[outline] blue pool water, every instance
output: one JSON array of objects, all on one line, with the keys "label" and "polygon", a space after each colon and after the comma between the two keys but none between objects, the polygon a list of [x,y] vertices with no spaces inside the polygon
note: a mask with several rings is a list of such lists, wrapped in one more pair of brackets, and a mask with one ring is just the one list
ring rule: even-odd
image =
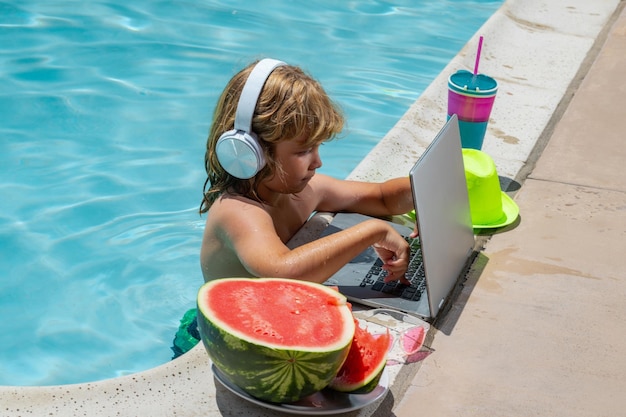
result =
[{"label": "blue pool water", "polygon": [[349,121],[342,138],[322,147],[323,172],[344,178],[403,114],[410,105],[502,2],[477,0],[319,1],[236,1],[0,0],[0,275],[0,385],[47,385],[92,381],[141,371],[171,360],[171,342],[183,312],[194,305],[196,292],[202,282],[198,254],[204,220],[197,212],[205,175],[203,168],[204,147],[214,103],[230,76],[255,58],[270,56],[301,66],[322,82],[331,96],[344,110]]}]

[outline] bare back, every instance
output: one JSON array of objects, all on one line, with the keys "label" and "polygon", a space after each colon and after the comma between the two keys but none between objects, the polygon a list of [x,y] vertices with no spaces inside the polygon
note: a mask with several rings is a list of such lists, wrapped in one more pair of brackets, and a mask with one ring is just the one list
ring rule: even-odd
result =
[{"label": "bare back", "polygon": [[[238,253],[252,251],[264,252],[267,247],[283,247],[304,224],[315,208],[315,200],[309,188],[296,195],[286,195],[276,205],[271,206],[238,196],[223,196],[216,201],[208,212],[201,250],[201,266],[205,281],[218,278],[257,276],[250,267],[243,264]],[[237,252],[236,247],[243,248]]]}]

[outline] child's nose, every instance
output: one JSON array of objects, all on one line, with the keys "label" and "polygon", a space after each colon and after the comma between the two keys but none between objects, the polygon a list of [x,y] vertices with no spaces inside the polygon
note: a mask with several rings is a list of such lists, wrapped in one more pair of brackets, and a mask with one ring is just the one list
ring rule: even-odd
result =
[{"label": "child's nose", "polygon": [[314,152],[313,156],[314,156],[312,163],[313,168],[316,169],[320,168],[322,165],[322,161],[318,150],[316,149]]}]

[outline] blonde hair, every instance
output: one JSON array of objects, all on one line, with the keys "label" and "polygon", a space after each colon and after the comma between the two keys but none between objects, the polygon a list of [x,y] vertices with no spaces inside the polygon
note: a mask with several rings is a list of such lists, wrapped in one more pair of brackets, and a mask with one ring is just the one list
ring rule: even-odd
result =
[{"label": "blonde hair", "polygon": [[229,192],[248,197],[261,202],[257,192],[259,183],[280,169],[274,157],[275,145],[280,142],[305,137],[305,146],[313,146],[333,138],[343,129],[344,119],[338,108],[330,99],[320,84],[298,67],[288,65],[277,67],[268,78],[259,97],[252,120],[252,129],[257,135],[266,160],[266,165],[253,178],[244,180],[234,177],[226,172],[217,159],[215,149],[217,141],[223,133],[234,128],[235,115],[239,97],[249,75],[256,62],[243,69],[231,79],[218,100],[213,116],[213,121],[207,141],[205,157],[205,168],[208,176],[203,188],[203,199],[200,206],[200,214],[207,212],[216,199],[225,192]]}]

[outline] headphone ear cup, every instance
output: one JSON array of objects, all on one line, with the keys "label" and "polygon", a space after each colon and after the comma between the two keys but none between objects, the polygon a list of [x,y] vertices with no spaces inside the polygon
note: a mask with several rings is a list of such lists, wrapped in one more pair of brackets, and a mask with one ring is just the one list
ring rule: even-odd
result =
[{"label": "headphone ear cup", "polygon": [[226,172],[235,177],[241,179],[249,179],[256,175],[265,165],[265,157],[262,149],[255,134],[234,129],[226,132],[221,135],[216,144],[216,154],[218,160]]}]

